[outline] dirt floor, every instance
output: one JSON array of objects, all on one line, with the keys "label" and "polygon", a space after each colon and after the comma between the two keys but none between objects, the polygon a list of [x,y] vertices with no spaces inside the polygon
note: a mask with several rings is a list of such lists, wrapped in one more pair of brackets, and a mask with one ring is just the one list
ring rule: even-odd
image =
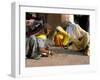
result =
[{"label": "dirt floor", "polygon": [[73,51],[61,48],[57,47],[52,47],[51,50],[52,48],[52,52],[53,50],[56,54],[52,56],[46,57],[42,57],[38,60],[30,59],[26,59],[26,65],[25,63],[26,67],[36,67],[39,66],[37,67],[42,66],[53,66],[68,65],[74,65],[85,64],[89,64],[89,56],[86,56],[82,54],[82,52]]}]

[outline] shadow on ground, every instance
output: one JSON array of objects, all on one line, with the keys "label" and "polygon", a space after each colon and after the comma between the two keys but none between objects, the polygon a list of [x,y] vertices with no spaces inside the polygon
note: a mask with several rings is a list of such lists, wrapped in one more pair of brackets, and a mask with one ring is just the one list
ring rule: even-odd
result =
[{"label": "shadow on ground", "polygon": [[78,65],[85,64],[89,64],[89,56],[82,55],[84,54],[82,52],[74,51],[62,48],[56,47],[51,47],[53,48],[49,48],[56,53],[55,55],[47,57],[42,57],[38,60],[30,59],[26,59],[25,62],[26,67],[36,67],[39,66],[37,67],[42,66],[53,66],[68,65]]}]

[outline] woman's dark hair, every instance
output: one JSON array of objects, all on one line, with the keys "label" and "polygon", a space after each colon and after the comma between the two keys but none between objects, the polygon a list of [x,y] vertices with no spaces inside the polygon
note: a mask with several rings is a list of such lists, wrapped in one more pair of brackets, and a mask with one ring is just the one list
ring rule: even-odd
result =
[{"label": "woman's dark hair", "polygon": [[33,27],[32,32],[34,32],[35,33],[40,31],[43,27],[43,21],[39,20],[41,21],[38,20],[35,20],[32,27]]},{"label": "woman's dark hair", "polygon": [[29,28],[29,31],[27,32],[26,33],[27,36],[29,36],[38,32],[42,30],[43,28],[43,22],[41,21],[34,21],[33,26]]}]

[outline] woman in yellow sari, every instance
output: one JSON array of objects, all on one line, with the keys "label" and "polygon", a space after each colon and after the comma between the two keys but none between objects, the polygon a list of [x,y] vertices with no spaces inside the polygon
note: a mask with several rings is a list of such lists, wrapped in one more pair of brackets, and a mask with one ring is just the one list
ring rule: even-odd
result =
[{"label": "woman in yellow sari", "polygon": [[62,47],[67,45],[69,40],[69,36],[67,32],[65,32],[63,28],[60,26],[59,25],[56,29],[55,34],[54,32],[53,40],[55,44],[55,46]]}]

